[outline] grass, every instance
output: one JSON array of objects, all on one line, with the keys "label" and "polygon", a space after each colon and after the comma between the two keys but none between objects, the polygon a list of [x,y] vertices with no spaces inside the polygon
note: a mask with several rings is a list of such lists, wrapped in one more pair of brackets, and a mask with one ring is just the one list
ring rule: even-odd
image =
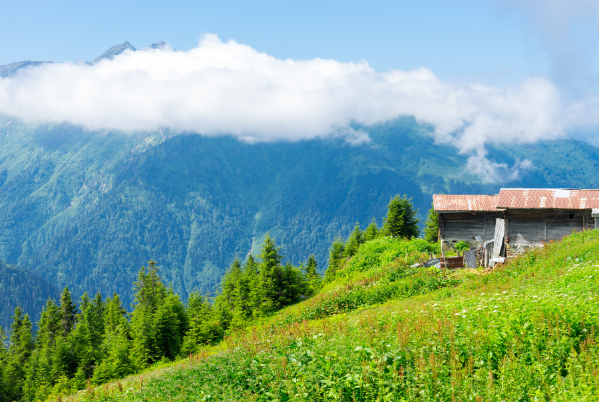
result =
[{"label": "grass", "polygon": [[[109,387],[83,392],[78,399],[82,401],[188,401],[195,400],[300,401],[328,400],[357,401],[417,400],[422,401],[554,401],[597,400],[599,393],[599,230],[575,234],[538,250],[534,250],[487,274],[471,270],[446,275],[427,270],[411,270],[401,258],[343,276],[315,297],[281,312],[246,330],[232,333],[218,346],[206,349],[205,354],[166,368],[142,384],[138,382],[128,388]],[[354,301],[346,295],[361,293]]]}]

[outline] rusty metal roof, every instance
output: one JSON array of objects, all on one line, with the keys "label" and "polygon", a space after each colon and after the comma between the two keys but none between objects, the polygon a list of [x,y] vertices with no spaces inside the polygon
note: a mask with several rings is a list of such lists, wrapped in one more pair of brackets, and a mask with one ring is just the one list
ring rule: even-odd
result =
[{"label": "rusty metal roof", "polygon": [[599,207],[599,190],[559,189],[500,189],[499,198],[497,208],[522,209],[590,209]]},{"label": "rusty metal roof", "polygon": [[498,195],[453,195],[435,194],[433,197],[433,204],[435,212],[459,212],[466,211],[470,212],[483,211],[497,211],[497,207]]}]

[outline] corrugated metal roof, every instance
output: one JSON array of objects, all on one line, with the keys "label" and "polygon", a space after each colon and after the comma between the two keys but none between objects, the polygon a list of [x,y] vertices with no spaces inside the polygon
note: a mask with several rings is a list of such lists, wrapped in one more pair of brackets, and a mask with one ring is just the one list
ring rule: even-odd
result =
[{"label": "corrugated metal roof", "polygon": [[558,189],[500,189],[499,198],[497,208],[522,209],[590,209],[599,207],[599,190]]},{"label": "corrugated metal roof", "polygon": [[435,194],[433,197],[433,204],[435,212],[460,211],[467,211],[471,212],[482,211],[497,211],[497,207],[498,195],[453,195]]}]

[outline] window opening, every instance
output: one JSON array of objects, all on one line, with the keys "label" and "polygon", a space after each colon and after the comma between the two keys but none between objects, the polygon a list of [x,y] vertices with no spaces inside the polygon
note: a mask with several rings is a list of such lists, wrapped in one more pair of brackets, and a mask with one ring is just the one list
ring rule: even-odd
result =
[{"label": "window opening", "polygon": [[572,220],[574,219],[574,214],[569,214],[569,219]]}]

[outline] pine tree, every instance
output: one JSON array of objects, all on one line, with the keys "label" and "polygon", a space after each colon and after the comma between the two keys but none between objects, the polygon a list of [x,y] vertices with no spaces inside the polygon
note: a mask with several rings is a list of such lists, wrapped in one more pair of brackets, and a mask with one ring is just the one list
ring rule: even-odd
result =
[{"label": "pine tree", "polygon": [[133,364],[130,359],[129,352],[131,346],[131,342],[129,336],[129,324],[126,316],[126,312],[121,303],[119,296],[115,293],[112,297],[106,300],[104,311],[104,335],[101,350],[103,355],[103,359],[94,372],[92,382],[97,385],[104,383],[117,378],[122,378],[134,372]]},{"label": "pine tree", "polygon": [[305,288],[305,278],[300,269],[296,268],[289,262],[282,267],[282,280],[278,283],[277,298],[278,309],[279,308],[290,305],[298,301],[300,296]]},{"label": "pine tree", "polygon": [[19,305],[15,310],[11,327],[7,363],[5,370],[5,379],[7,387],[6,394],[7,400],[11,401],[21,399],[23,391],[25,376],[27,372],[28,365],[34,346],[32,334],[32,324],[27,313],[26,315]]},{"label": "pine tree", "polygon": [[77,316],[75,328],[72,331],[70,336],[77,362],[77,371],[75,375],[76,379],[75,384],[77,388],[83,388],[86,381],[92,377],[94,367],[102,360],[101,346],[103,339],[103,323],[104,319],[103,314],[104,307],[101,295],[98,293],[92,302],[85,292],[81,299],[80,308],[81,312]]},{"label": "pine tree", "polygon": [[255,317],[260,315],[259,310],[262,303],[263,297],[261,290],[260,284],[259,265],[252,255],[250,254],[244,266],[244,273],[247,279],[249,288],[248,303],[248,318]]},{"label": "pine tree", "polygon": [[364,242],[363,235],[359,223],[356,223],[356,225],[345,245],[344,253],[344,257],[347,258],[354,256],[358,250],[359,246]]},{"label": "pine tree", "polygon": [[164,358],[172,360],[179,354],[183,337],[187,329],[187,318],[185,309],[178,296],[174,294],[172,288],[166,288],[158,274],[158,267],[154,261],[149,261],[148,268],[142,267],[138,275],[138,280],[135,284],[135,303],[132,315],[131,328],[132,339],[131,360],[138,369],[144,368]]},{"label": "pine tree", "polygon": [[166,295],[166,289],[158,275],[158,268],[155,262],[151,260],[148,263],[148,267],[142,266],[138,274],[138,280],[134,284],[135,293],[134,302],[134,306],[131,323],[131,334],[133,338],[131,352],[131,359],[137,369],[142,369],[159,360],[160,356],[156,343],[157,334],[154,319],[156,313],[159,305],[164,299]]},{"label": "pine tree", "polygon": [[62,292],[60,298],[59,316],[60,318],[61,335],[66,337],[71,331],[76,321],[77,307],[75,303],[72,300],[71,294],[67,285]]},{"label": "pine tree", "polygon": [[337,272],[340,267],[341,261],[343,257],[344,249],[344,245],[341,239],[337,238],[333,243],[330,250],[329,255],[328,267],[325,273],[325,282],[328,283],[334,280],[336,276]]},{"label": "pine tree", "polygon": [[320,289],[321,285],[321,275],[317,271],[317,262],[314,255],[310,255],[306,266],[304,269],[304,273],[306,285],[306,296],[310,296],[316,293]]},{"label": "pine tree", "polygon": [[375,218],[373,217],[371,222],[364,232],[364,236],[363,237],[365,242],[373,240],[377,237],[379,233],[378,226],[377,226]]},{"label": "pine tree", "polygon": [[221,279],[221,289],[219,294],[215,299],[215,308],[219,320],[224,328],[229,328],[234,315],[235,310],[239,307],[240,301],[240,296],[238,286],[243,273],[240,260],[236,257],[230,267]]},{"label": "pine tree", "polygon": [[4,397],[7,396],[9,391],[8,388],[7,377],[6,379],[7,373],[6,373],[8,362],[8,351],[5,345],[7,339],[5,330],[0,325],[0,402],[9,401]]},{"label": "pine tree", "polygon": [[435,243],[438,241],[439,229],[439,214],[434,212],[434,206],[432,206],[428,213],[427,219],[425,223],[424,234],[425,234],[425,238],[428,242]]},{"label": "pine tree", "polygon": [[187,311],[189,322],[189,328],[185,335],[182,347],[182,355],[186,356],[197,351],[199,345],[208,344],[221,336],[222,330],[215,317],[211,306],[203,295],[193,291],[189,296],[187,304]]},{"label": "pine tree", "polygon": [[172,361],[179,355],[184,336],[188,329],[188,318],[184,306],[180,300],[179,296],[175,294],[172,288],[168,288],[166,295],[159,305],[154,317],[155,347],[160,358],[165,358]]},{"label": "pine tree", "polygon": [[278,309],[280,305],[280,295],[281,284],[283,277],[283,273],[280,264],[282,257],[279,253],[279,249],[272,238],[267,233],[261,252],[261,261],[259,265],[259,287],[261,294],[261,302],[258,309],[260,315],[266,315]]},{"label": "pine tree", "polygon": [[414,210],[410,199],[397,195],[391,199],[388,205],[388,211],[384,220],[383,229],[384,233],[389,236],[407,238],[418,237],[419,233],[418,220],[416,216],[418,210]]},{"label": "pine tree", "polygon": [[39,320],[37,324],[37,333],[35,339],[35,349],[33,352],[28,369],[24,389],[24,399],[29,400],[45,400],[54,384],[54,378],[55,364],[53,356],[56,339],[61,333],[59,309],[53,299],[48,299],[43,309]]}]

